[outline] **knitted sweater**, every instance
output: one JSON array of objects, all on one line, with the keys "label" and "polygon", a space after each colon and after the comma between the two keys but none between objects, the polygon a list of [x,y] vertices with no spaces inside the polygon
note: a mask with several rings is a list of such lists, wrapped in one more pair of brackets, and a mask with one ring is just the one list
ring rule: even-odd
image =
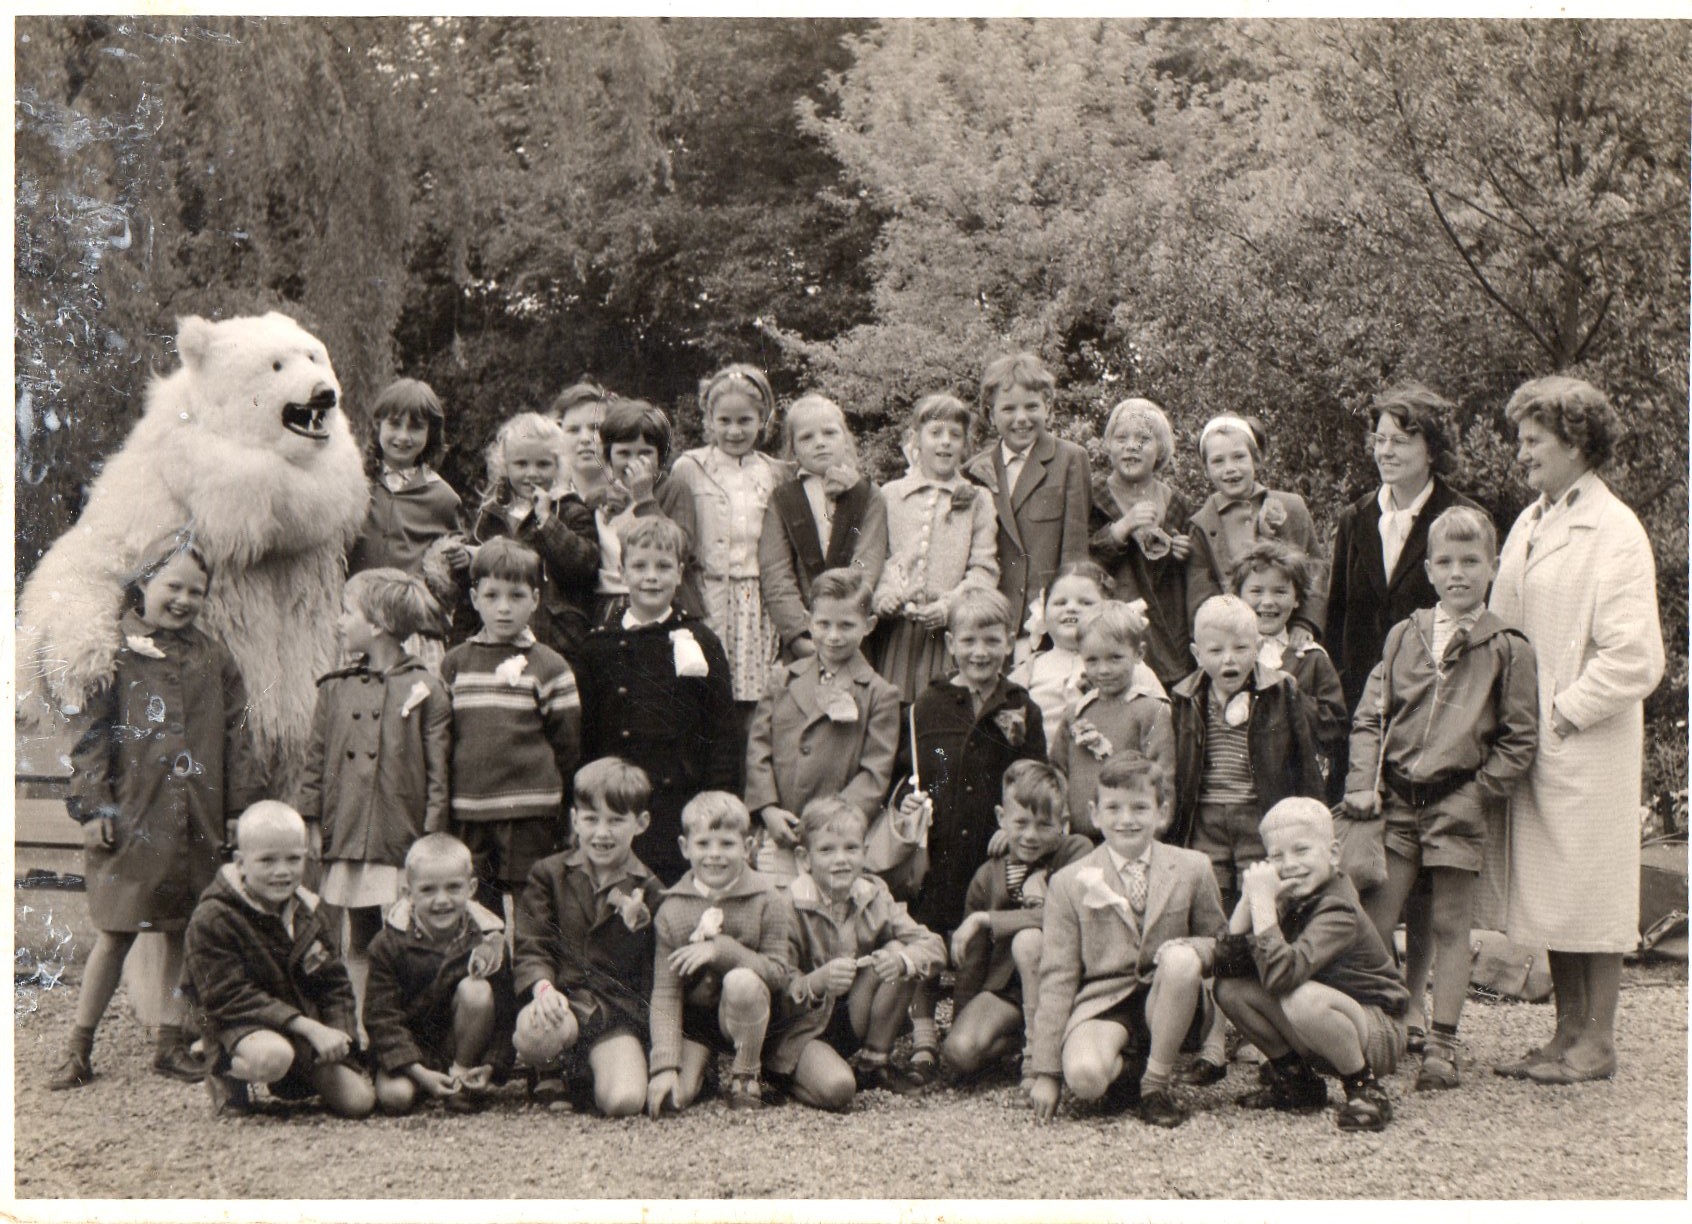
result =
[{"label": "knitted sweater", "polygon": [[665,899],[656,916],[657,935],[650,1019],[651,1029],[650,1074],[680,1068],[684,998],[688,985],[669,964],[672,953],[692,940],[708,910],[720,914],[720,933],[713,937],[722,955],[732,962],[728,968],[743,967],[754,971],[775,997],[786,985],[789,975],[789,905],[769,878],[748,868],[719,897],[702,896],[690,871],[664,893]]},{"label": "knitted sweater", "polygon": [[462,822],[560,817],[564,796],[564,779],[572,775],[581,742],[581,707],[572,670],[560,655],[535,641],[528,630],[515,642],[500,644],[474,638],[446,654],[440,673],[451,693],[453,714],[452,805],[454,817]]},{"label": "knitted sweater", "polygon": [[[1068,802],[1071,830],[1095,839],[1099,837],[1090,810],[1106,760],[1111,756],[1134,751],[1159,764],[1164,771],[1166,803],[1172,796],[1174,780],[1174,752],[1170,702],[1135,685],[1120,695],[1108,696],[1095,691],[1080,698],[1070,715],[1060,722],[1051,741],[1050,761],[1068,779]],[[1076,742],[1076,724],[1088,724],[1108,743],[1085,747]]]}]

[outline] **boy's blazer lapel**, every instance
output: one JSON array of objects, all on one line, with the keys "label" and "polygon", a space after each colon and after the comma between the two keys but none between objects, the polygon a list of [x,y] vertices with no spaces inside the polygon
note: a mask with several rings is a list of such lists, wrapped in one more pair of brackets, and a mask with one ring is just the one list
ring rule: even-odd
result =
[{"label": "boy's blazer lapel", "polygon": [[1175,870],[1171,857],[1161,844],[1153,842],[1147,874],[1148,885],[1146,905],[1142,920],[1143,931],[1151,931],[1166,905],[1173,891],[1175,880]]},{"label": "boy's blazer lapel", "polygon": [[790,672],[788,693],[804,717],[804,729],[808,728],[824,716],[819,703],[820,684],[815,666],[807,666]]},{"label": "boy's blazer lapel", "polygon": [[1000,528],[1015,544],[1019,551],[1023,547],[1010,499],[1010,490],[1006,489],[1007,474],[1003,466],[1001,445],[995,442],[992,446],[976,455],[966,467],[966,474],[988,489],[992,494]]},{"label": "boy's blazer lapel", "polygon": [[1030,448],[1015,488],[1009,491],[1009,499],[1013,512],[1020,509],[1032,493],[1043,481],[1047,465],[1056,454],[1056,442],[1050,433],[1043,431]]}]

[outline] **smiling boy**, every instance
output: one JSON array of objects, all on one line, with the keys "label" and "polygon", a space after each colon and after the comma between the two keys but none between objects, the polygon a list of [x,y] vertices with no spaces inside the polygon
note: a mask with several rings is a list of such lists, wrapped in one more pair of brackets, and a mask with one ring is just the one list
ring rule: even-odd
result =
[{"label": "smiling boy", "polygon": [[301,815],[284,803],[266,800],[249,806],[237,821],[234,861],[223,867],[203,895],[187,926],[185,962],[195,995],[204,1012],[204,1043],[216,1053],[206,1081],[216,1115],[250,1109],[248,1084],[266,1084],[273,1096],[294,1100],[319,1094],[334,1113],[353,1118],[369,1115],[376,1103],[371,1083],[351,1064],[357,1021],[352,985],[315,895],[301,887],[307,855],[307,831]]},{"label": "smiling boy", "polygon": [[1180,1051],[1197,1049],[1210,1018],[1201,982],[1210,964],[1213,944],[1227,923],[1207,857],[1155,840],[1169,818],[1161,767],[1135,752],[1113,755],[1101,775],[1091,814],[1105,844],[1053,876],[1045,906],[1039,1001],[1035,1021],[1032,1103],[1040,1120],[1052,1118],[1065,1083],[1080,1100],[1137,1105],[1142,1122],[1167,1129],[1181,1125],[1188,1113],[1172,1092],[1174,1062]]}]

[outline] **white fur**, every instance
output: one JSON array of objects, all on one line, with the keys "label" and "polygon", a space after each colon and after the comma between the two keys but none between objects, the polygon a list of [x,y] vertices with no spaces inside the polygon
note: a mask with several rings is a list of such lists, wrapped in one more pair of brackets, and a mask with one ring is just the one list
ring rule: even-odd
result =
[{"label": "white fur", "polygon": [[149,386],[145,415],[100,474],[80,520],[54,544],[32,575],[19,602],[20,713],[39,728],[77,710],[110,674],[117,649],[123,586],[149,542],[186,524],[215,569],[200,627],[227,643],[247,683],[250,727],[274,785],[289,775],[302,757],[309,732],[316,676],[334,665],[334,632],[347,547],[361,524],[369,495],[357,447],[341,409],[329,413],[327,441],[305,439],[282,427],[281,408],[338,385],[323,345],[286,316],[276,313],[215,323],[193,317],[180,320],[178,347],[184,366]]}]

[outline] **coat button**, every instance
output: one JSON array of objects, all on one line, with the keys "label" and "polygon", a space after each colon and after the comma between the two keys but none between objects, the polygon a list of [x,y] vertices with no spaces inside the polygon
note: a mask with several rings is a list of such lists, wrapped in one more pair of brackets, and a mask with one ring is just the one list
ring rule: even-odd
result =
[{"label": "coat button", "polygon": [[351,713],[351,718],[356,721],[361,718],[361,712],[355,711]]},{"label": "coat button", "polygon": [[377,710],[372,712],[372,719],[379,721],[381,714],[381,710]]},{"label": "coat button", "polygon": [[377,756],[377,752],[373,751],[368,751],[366,755],[371,759],[375,759]]},{"label": "coat button", "polygon": [[621,736],[625,741],[631,737],[631,732],[627,729],[623,729],[621,732]]},{"label": "coat button", "polygon": [[629,690],[624,686],[620,686],[617,690],[618,694],[624,696],[628,695]]},{"label": "coat button", "polygon": [[356,759],[356,751],[352,750],[348,750],[346,754],[348,760]]},{"label": "coat button", "polygon": [[809,755],[812,753],[812,749],[811,745],[808,744],[802,745],[800,749],[801,755]]}]

